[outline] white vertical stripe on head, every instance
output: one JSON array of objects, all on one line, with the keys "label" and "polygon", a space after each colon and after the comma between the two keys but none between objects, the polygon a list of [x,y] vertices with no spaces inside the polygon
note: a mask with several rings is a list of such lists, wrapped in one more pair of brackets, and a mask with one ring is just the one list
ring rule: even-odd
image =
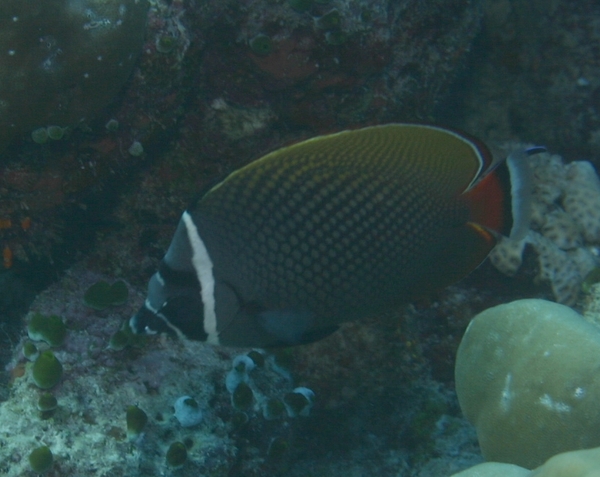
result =
[{"label": "white vertical stripe on head", "polygon": [[156,314],[158,313],[158,309],[154,307],[148,298],[145,301],[145,302],[144,306],[153,313]]},{"label": "white vertical stripe on head", "polygon": [[201,238],[190,214],[186,210],[181,217],[185,224],[189,241],[193,250],[192,263],[196,272],[201,288],[201,296],[204,308],[204,317],[203,324],[204,330],[208,336],[207,343],[218,345],[219,343],[215,305],[213,265],[205,245]]}]

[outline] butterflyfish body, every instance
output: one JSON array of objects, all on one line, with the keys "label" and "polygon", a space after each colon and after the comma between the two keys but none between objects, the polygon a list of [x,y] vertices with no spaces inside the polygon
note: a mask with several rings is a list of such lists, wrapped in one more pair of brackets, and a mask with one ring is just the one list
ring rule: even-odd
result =
[{"label": "butterflyfish body", "polygon": [[412,124],[389,124],[316,137],[269,153],[231,174],[184,212],[158,271],[150,278],[146,302],[129,323],[136,333],[163,332],[220,345],[268,347],[313,342],[333,332],[341,322],[363,318],[422,297],[459,280],[478,266],[493,248],[498,234],[523,236],[527,229],[528,164],[524,162],[525,152],[513,153],[507,160],[496,164],[486,146],[465,134],[441,127]]}]

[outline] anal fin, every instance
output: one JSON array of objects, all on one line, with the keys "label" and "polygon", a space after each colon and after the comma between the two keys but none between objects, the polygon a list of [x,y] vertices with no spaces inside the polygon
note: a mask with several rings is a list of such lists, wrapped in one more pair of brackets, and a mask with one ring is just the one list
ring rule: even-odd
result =
[{"label": "anal fin", "polygon": [[422,266],[423,275],[417,278],[413,284],[415,294],[423,296],[437,291],[459,281],[479,266],[485,259],[496,243],[496,237],[486,228],[473,223],[468,223],[456,229],[455,233],[446,239],[445,245],[432,255],[427,265]]}]

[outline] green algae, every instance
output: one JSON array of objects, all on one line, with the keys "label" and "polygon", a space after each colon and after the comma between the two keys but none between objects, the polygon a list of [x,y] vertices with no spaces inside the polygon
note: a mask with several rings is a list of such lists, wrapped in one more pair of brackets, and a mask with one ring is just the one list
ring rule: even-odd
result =
[{"label": "green algae", "polygon": [[53,465],[54,460],[53,455],[50,449],[46,446],[40,446],[32,451],[29,456],[29,461],[31,469],[35,472],[39,474],[45,473],[51,469]]},{"label": "green algae", "polygon": [[145,411],[144,411],[135,405],[132,405],[127,408],[126,413],[127,434],[130,440],[135,440],[143,431],[148,421],[148,417]]},{"label": "green algae", "polygon": [[66,335],[66,327],[61,317],[54,315],[47,316],[39,313],[34,313],[28,323],[27,330],[29,338],[34,341],[44,341],[54,347],[59,346],[64,342]]},{"label": "green algae", "polygon": [[33,131],[32,130],[31,137],[32,139],[35,143],[40,144],[44,144],[48,141],[48,136],[47,129],[44,127],[40,128],[38,128]]},{"label": "green algae", "polygon": [[270,460],[280,460],[287,452],[289,448],[289,442],[285,439],[281,437],[276,437],[271,440],[267,451],[267,455]]},{"label": "green algae", "polygon": [[292,412],[295,415],[299,415],[310,403],[306,396],[300,393],[294,392],[289,392],[284,397],[284,402]]},{"label": "green algae", "polygon": [[130,339],[129,335],[125,331],[121,329],[114,333],[110,338],[108,348],[116,351],[120,351],[126,348],[130,343]]},{"label": "green algae", "polygon": [[156,50],[160,53],[167,54],[173,51],[177,45],[177,38],[170,35],[162,35],[157,38],[155,45],[156,45]]},{"label": "green algae", "polygon": [[109,131],[110,132],[116,132],[119,128],[119,121],[115,119],[110,119],[105,125],[105,129]]},{"label": "green algae", "polygon": [[37,402],[37,408],[40,413],[40,419],[45,420],[50,419],[55,413],[55,412],[58,407],[58,402],[55,396],[47,392],[40,395]]},{"label": "green algae", "polygon": [[104,280],[100,280],[88,288],[84,295],[84,303],[91,308],[100,311],[112,306],[117,306],[126,303],[128,296],[128,290],[127,286],[123,280],[119,280],[112,284],[110,284]]},{"label": "green algae", "polygon": [[63,139],[65,132],[65,128],[55,125],[51,125],[46,128],[48,138],[52,140],[57,141]]},{"label": "green algae", "polygon": [[264,367],[265,363],[265,359],[264,355],[260,352],[256,350],[252,350],[247,353],[248,357],[252,359],[256,366],[260,368]]},{"label": "green algae", "polygon": [[47,350],[42,352],[34,362],[31,370],[34,383],[41,389],[49,389],[55,386],[61,379],[63,372],[63,367],[52,351]]},{"label": "green algae", "polygon": [[237,411],[232,415],[231,420],[231,424],[234,430],[235,429],[239,429],[246,425],[249,421],[249,417],[245,412],[239,411]]},{"label": "green algae", "polygon": [[249,42],[249,47],[253,53],[259,56],[267,56],[272,53],[273,49],[273,44],[272,40],[268,36],[263,34],[259,34],[251,39]]},{"label": "green algae", "polygon": [[600,267],[596,267],[589,272],[584,279],[581,285],[583,293],[589,294],[593,285],[600,282]]},{"label": "green algae", "polygon": [[27,340],[23,345],[23,349],[22,351],[25,358],[30,361],[35,361],[39,355],[39,351],[37,347],[33,341]]},{"label": "green algae", "polygon": [[43,411],[51,411],[57,409],[58,403],[56,397],[50,393],[47,392],[40,395],[38,399],[37,406],[38,410]]},{"label": "green algae", "polygon": [[283,416],[285,410],[285,406],[283,402],[279,399],[275,398],[269,398],[265,403],[263,409],[263,415],[265,419],[269,420],[273,420]]},{"label": "green algae", "polygon": [[249,385],[244,382],[240,382],[235,389],[232,395],[232,403],[234,407],[238,410],[243,411],[248,410],[252,406],[254,399],[254,394],[252,390]]},{"label": "green algae", "polygon": [[168,465],[174,468],[178,468],[183,466],[187,460],[187,449],[185,445],[181,442],[173,442],[170,446],[166,454],[166,460]]}]

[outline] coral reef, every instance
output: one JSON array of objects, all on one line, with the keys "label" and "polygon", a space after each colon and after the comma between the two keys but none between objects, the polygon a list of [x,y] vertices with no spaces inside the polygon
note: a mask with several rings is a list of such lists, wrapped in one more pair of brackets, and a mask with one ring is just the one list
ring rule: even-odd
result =
[{"label": "coral reef", "polygon": [[600,416],[596,403],[600,389],[595,383],[596,365],[593,357],[600,353],[600,329],[566,306],[543,300],[530,299],[516,301],[488,309],[476,316],[468,327],[457,353],[456,364],[456,389],[461,408],[465,416],[475,425],[482,452],[486,460],[510,463],[533,469],[560,452],[600,446],[600,439],[595,430],[600,422]]},{"label": "coral reef", "polygon": [[503,238],[490,255],[491,263],[503,273],[510,276],[515,275],[521,266],[525,247],[531,247],[538,256],[537,279],[550,283],[554,297],[559,302],[571,305],[575,303],[579,297],[584,279],[592,270],[600,265],[600,182],[592,165],[585,161],[576,161],[566,165],[560,156],[545,153],[529,158],[533,173],[532,214],[531,230],[525,239],[519,241]]},{"label": "coral reef", "polygon": [[[597,51],[600,46],[600,29],[596,21],[600,10],[600,5],[595,0],[586,0],[575,3],[565,0],[534,0],[527,2],[516,0],[487,0],[482,2],[484,7],[483,34],[474,48],[475,54],[473,68],[463,84],[465,102],[448,114],[456,120],[455,124],[488,141],[533,141],[546,146],[570,159],[592,158],[597,167],[600,154],[600,66],[597,60]],[[457,109],[462,113],[459,119],[456,114]]]},{"label": "coral reef", "polygon": [[[424,4],[411,0],[396,2],[381,0],[366,2],[362,0],[321,2],[300,2],[286,1],[271,3],[256,0],[242,2],[240,15],[227,25],[235,43],[233,50],[227,43],[215,44],[216,48],[208,56],[214,75],[210,82],[221,81],[221,97],[229,98],[239,105],[249,106],[259,100],[271,102],[277,115],[294,124],[326,131],[344,126],[384,120],[399,115],[405,119],[429,115],[439,92],[454,74],[478,29],[481,12],[473,2],[460,0]],[[245,70],[250,74],[241,85],[233,71]],[[234,53],[236,60],[226,70],[222,61]]]},{"label": "coral reef", "polygon": [[110,306],[117,306],[125,304],[128,298],[128,290],[127,286],[123,280],[116,281],[112,285],[105,281],[101,280],[89,287],[86,291],[83,298],[85,304],[94,309],[100,311]]},{"label": "coral reef", "polygon": [[[153,0],[147,15],[137,12],[139,22],[147,21],[144,44],[136,47],[142,53],[130,79],[119,95],[107,84],[93,90],[102,107],[114,99],[106,110],[78,114],[75,121],[56,117],[38,117],[1,157],[0,188],[5,192],[0,207],[0,245],[6,252],[6,266],[26,267],[40,259],[69,263],[74,251],[85,248],[132,179],[143,189],[150,182],[174,193],[171,200],[185,204],[212,178],[284,143],[312,134],[374,122],[427,117],[462,63],[480,24],[481,10],[472,0],[435,1],[424,4],[416,0],[364,2],[310,2],[300,10],[293,2],[264,0],[195,2]],[[117,31],[115,19],[100,16],[85,20],[95,27],[80,31],[87,35]],[[47,135],[53,125],[59,126],[62,140],[51,140]],[[161,206],[159,193],[151,207],[153,214]],[[124,226],[141,221],[139,216],[128,218]],[[144,176],[133,179],[132,173],[142,170]],[[112,81],[121,78],[105,69]],[[150,172],[145,168],[150,161],[156,167]],[[140,1],[127,15],[143,5]],[[113,51],[127,52],[122,45]],[[90,15],[99,15],[92,5]],[[56,60],[67,59],[67,51]],[[7,14],[7,26],[13,27]]]},{"label": "coral reef", "polygon": [[[61,263],[72,261],[73,252],[88,247],[98,227],[104,225],[120,191],[139,183],[138,197],[128,196],[116,221],[127,230],[126,248],[142,234],[163,239],[161,228],[171,219],[165,208],[180,210],[198,190],[216,177],[281,144],[318,132],[372,122],[433,117],[435,104],[444,98],[473,44],[483,14],[473,1],[433,2],[340,2],[250,0],[242,2],[151,2],[140,61],[123,92],[108,110],[86,115],[87,121],[74,128],[63,128],[64,121],[46,119],[26,128],[24,139],[3,154],[0,181],[3,199],[0,205],[0,240],[5,266],[30,267],[40,259]],[[560,115],[566,138],[558,146],[563,151],[585,142],[566,139],[588,135],[593,140],[596,76],[595,62],[587,60],[597,42],[597,30],[583,27],[594,16],[583,14],[594,7],[593,2],[579,2],[575,8],[563,1],[552,2],[551,8],[539,1],[526,8],[517,1],[490,1],[485,3],[486,43],[491,64],[468,74],[478,82],[494,81],[487,93],[503,99],[501,113],[478,93],[469,104],[486,104],[486,110],[472,109],[465,128],[487,140],[515,137],[547,143],[560,135],[547,125],[539,135],[523,129],[565,111],[541,115],[523,111],[532,104],[561,105],[571,112]],[[542,93],[519,96],[511,104],[505,99],[521,93],[528,81],[561,100],[547,101]],[[534,60],[542,45],[577,53],[543,56],[544,61]],[[537,117],[508,127],[490,126],[489,122],[516,117]],[[45,144],[36,143],[28,137],[37,128],[44,131]],[[59,142],[45,137],[58,126],[63,136]],[[134,178],[129,174],[146,166],[150,160],[154,166]],[[527,8],[535,9],[537,21],[532,30]],[[83,31],[90,35],[107,30],[106,25]],[[11,15],[6,15],[6,32],[14,31]],[[264,42],[258,54],[251,48],[257,38]],[[574,81],[547,71],[567,71]],[[497,78],[518,78],[504,83]],[[591,98],[587,110],[582,105]]]},{"label": "coral reef", "polygon": [[497,463],[492,462],[488,463],[480,464],[457,474],[453,474],[452,477],[597,477],[600,465],[600,448],[588,449],[562,453],[552,457],[537,469],[530,471],[522,467],[509,464]]},{"label": "coral reef", "polygon": [[[452,360],[461,334],[471,316],[484,307],[528,293],[542,294],[532,285],[530,251],[536,252],[536,279],[549,282],[557,299],[574,304],[584,277],[597,263],[598,230],[597,179],[585,162],[566,165],[557,156],[543,155],[531,159],[536,175],[536,213],[527,242],[501,244],[494,262],[516,279],[509,282],[485,265],[464,283],[400,313],[363,324],[348,324],[324,342],[263,356],[230,391],[225,384],[235,356],[242,352],[156,338],[135,342],[122,324],[140,304],[142,289],[165,251],[180,213],[192,197],[218,177],[283,144],[333,130],[386,121],[444,118],[494,143],[534,141],[560,152],[568,162],[583,153],[597,156],[599,127],[596,2],[489,0],[482,4],[469,0],[423,2],[416,0],[229,0],[194,2],[153,0],[149,5],[124,1],[145,33],[119,51],[135,53],[116,74],[92,56],[97,75],[109,74],[88,102],[80,78],[19,97],[21,104],[37,102],[44,108],[23,108],[0,132],[0,246],[6,271],[2,274],[2,358],[11,353],[10,386],[0,385],[0,473],[10,477],[30,473],[28,455],[46,445],[52,456],[50,475],[198,475],[259,477],[350,474],[439,477],[480,462],[474,431],[460,417],[452,386]],[[29,315],[58,316],[67,326],[66,339],[49,351],[47,343],[26,341],[19,315],[33,294],[22,278],[43,275],[40,262],[66,268],[93,246],[95,251],[35,300]],[[112,284],[117,277],[126,277],[130,301],[95,311],[84,304],[85,291],[100,279]],[[46,392],[33,385],[33,361],[51,352],[62,367],[61,379]],[[70,60],[59,32],[36,38],[31,50],[56,66]],[[39,9],[9,13],[10,0],[0,23],[0,46],[17,25],[30,25]],[[192,426],[183,426],[171,408],[181,396],[189,396],[198,406],[202,417]],[[149,420],[134,440],[128,441],[126,411],[132,405],[143,411]],[[111,31],[94,6],[78,35],[84,37]],[[316,393],[309,416],[288,417],[289,407],[297,404],[301,415],[306,402],[292,391],[300,387]],[[21,47],[6,47],[0,60],[5,75],[15,71]],[[0,112],[7,112],[6,89],[30,83],[0,81]],[[475,45],[473,60],[484,58],[476,69],[461,69]],[[466,97],[467,107],[453,107],[455,98]],[[48,392],[58,402],[55,409],[47,409]],[[57,101],[67,101],[71,108],[57,108]],[[59,19],[59,12],[49,12],[47,19]],[[247,385],[232,398],[241,381]],[[486,28],[478,39],[482,17]]]},{"label": "coral reef", "polygon": [[[38,381],[36,367],[24,361],[20,345],[16,348],[11,368],[13,377],[9,400],[0,404],[2,475],[22,475],[28,462],[21,458],[40,445],[46,445],[52,453],[54,465],[64,475],[105,475],[112,472],[141,475],[158,475],[169,466],[177,467],[182,461],[180,442],[184,444],[187,457],[179,472],[183,475],[206,473],[225,476],[237,469],[244,469],[245,475],[274,475],[286,467],[291,456],[297,455],[310,418],[310,406],[319,402],[314,392],[304,387],[296,387],[290,374],[274,356],[256,350],[240,356],[240,350],[230,350],[194,343],[173,341],[163,337],[131,342],[120,350],[109,347],[110,336],[121,329],[121,322],[139,306],[141,294],[124,304],[100,310],[90,309],[83,300],[87,289],[105,278],[87,271],[81,264],[69,271],[61,281],[38,296],[31,309],[31,317],[36,322],[48,316],[61,317],[67,329],[66,338],[50,351],[42,341],[40,357],[60,366],[60,373],[45,373],[39,386],[52,389],[50,397],[30,385]],[[242,383],[250,389],[252,399],[237,403],[226,386],[228,373],[241,377],[235,389]],[[188,410],[183,414],[178,400],[183,394],[185,402],[193,402],[202,415],[199,420]],[[42,407],[51,414],[39,415],[41,401],[54,400],[58,405]],[[427,437],[440,415],[436,412],[432,421],[425,426]]]},{"label": "coral reef", "polygon": [[[84,262],[70,269],[62,280],[39,295],[31,307],[30,316],[60,316],[68,329],[63,343],[51,349],[63,371],[59,382],[46,392],[33,386],[32,364],[25,359],[18,344],[9,367],[12,378],[9,398],[0,404],[0,473],[9,477],[23,474],[27,469],[27,455],[39,446],[47,446],[53,455],[53,466],[62,476],[81,475],[100,476],[116,472],[139,475],[158,475],[175,467],[180,475],[210,474],[214,476],[241,475],[261,477],[280,475],[299,476],[311,472],[331,475],[348,468],[348,452],[365,464],[365,473],[382,469],[396,476],[398,469],[421,469],[420,476],[437,475],[442,467],[454,471],[479,462],[474,434],[459,417],[455,397],[448,387],[431,380],[423,350],[427,347],[417,325],[424,318],[418,310],[411,308],[412,319],[396,315],[364,325],[349,324],[326,340],[313,345],[267,353],[263,351],[216,348],[197,343],[175,341],[161,336],[128,342],[124,347],[110,347],[111,336],[122,330],[122,323],[139,306],[143,293],[130,289],[128,303],[97,311],[84,303],[85,290],[101,280],[114,281],[88,270]],[[251,392],[251,400],[237,401],[232,395],[242,382]],[[463,459],[447,467],[458,447],[464,451]],[[456,303],[455,290],[447,295],[448,302]],[[42,355],[49,351],[46,343],[39,341]],[[179,469],[183,454],[181,444],[186,448],[186,459]],[[440,316],[449,308],[439,306]],[[134,420],[135,413],[145,416]],[[57,405],[43,404],[55,400]]]},{"label": "coral reef", "polygon": [[[187,92],[182,84],[185,76],[181,63],[189,45],[185,29],[178,20],[182,3],[154,6],[146,15],[147,7],[143,1],[131,2],[105,2],[106,8],[123,6],[126,16],[133,15],[141,28],[129,28],[127,35],[138,35],[137,49],[126,62],[129,66],[124,78],[103,64],[94,65],[101,68],[100,73],[108,76],[106,85],[96,85],[88,94],[94,102],[99,100],[99,106],[85,114],[78,112],[74,120],[61,119],[63,137],[60,141],[38,138],[39,131],[29,137],[35,126],[41,125],[46,137],[51,125],[59,122],[59,118],[45,119],[40,116],[42,105],[23,109],[21,114],[38,114],[36,122],[28,126],[25,134],[19,135],[17,130],[12,146],[0,153],[0,185],[3,200],[0,204],[0,244],[4,251],[5,268],[15,267],[20,270],[47,264],[62,265],[72,262],[75,251],[85,250],[109,213],[130,172],[141,166],[148,152],[135,156],[136,150],[152,151],[172,130]],[[120,25],[114,25],[110,23],[86,30],[78,22],[73,25],[85,35],[118,35]],[[172,36],[177,40],[167,55],[156,51],[155,40],[162,35]],[[78,83],[57,84],[75,95],[79,93]],[[121,96],[115,96],[118,91],[112,84],[119,81],[119,89],[130,76],[127,86]],[[129,55],[125,42],[109,50]],[[22,95],[28,100],[33,100],[36,94]],[[76,67],[68,70],[78,72],[83,60]],[[130,75],[138,57],[137,69]],[[40,94],[54,97],[42,89]],[[105,59],[111,56],[98,52]],[[57,61],[68,55],[60,54]],[[101,64],[94,55],[93,61]],[[93,8],[88,14],[95,15]],[[81,18],[75,14],[74,21]],[[60,14],[61,9],[51,15]],[[144,45],[144,35],[148,37]]]},{"label": "coral reef", "polygon": [[148,4],[142,0],[85,0],[70,2],[65,0],[52,2],[34,1],[27,4],[11,0],[3,2],[0,24],[0,141],[0,152],[10,139],[41,126],[58,125],[47,128],[47,138],[60,139],[64,135],[61,126],[73,126],[88,119],[114,97],[127,80],[140,53],[143,42]]},{"label": "coral reef", "polygon": [[453,475],[457,477],[494,477],[498,476],[533,477],[580,477],[597,475],[600,464],[599,440],[596,431],[598,416],[595,396],[597,392],[594,361],[600,341],[600,285],[593,285],[583,316],[564,306],[542,300],[521,300],[489,309],[475,317],[466,333],[458,353],[456,367],[458,396],[462,409],[476,427],[483,452],[491,459],[501,461],[482,464]]},{"label": "coral reef", "polygon": [[[54,286],[38,297],[32,307],[32,313],[43,311],[64,317],[68,335],[61,346],[53,349],[64,370],[62,381],[51,390],[60,405],[51,418],[43,420],[35,412],[39,393],[31,386],[32,370],[28,364],[22,377],[15,373],[11,389],[11,398],[0,406],[2,453],[1,474],[8,476],[24,475],[28,459],[22,458],[42,443],[52,451],[56,468],[60,468],[60,475],[106,475],[111,473],[135,475],[159,475],[166,466],[165,455],[170,444],[178,440],[190,442],[189,455],[191,461],[182,475],[196,475],[200,472],[221,475],[218,469],[230,467],[236,458],[232,439],[227,437],[228,425],[213,412],[208,413],[202,428],[196,432],[189,432],[173,418],[172,403],[183,392],[193,395],[203,408],[209,408],[209,401],[214,398],[215,388],[223,380],[228,362],[225,354],[220,356],[211,348],[189,348],[183,343],[155,341],[149,353],[143,353],[139,343],[119,351],[107,349],[110,334],[119,329],[123,314],[130,314],[139,303],[124,305],[98,312],[85,306],[83,298],[86,289],[103,277],[80,270],[71,270],[58,286]],[[131,405],[143,410],[147,416],[147,423],[141,430],[136,419],[126,417],[126,411]],[[131,443],[125,438],[129,428],[137,435]],[[24,364],[15,362],[16,370]]]}]

